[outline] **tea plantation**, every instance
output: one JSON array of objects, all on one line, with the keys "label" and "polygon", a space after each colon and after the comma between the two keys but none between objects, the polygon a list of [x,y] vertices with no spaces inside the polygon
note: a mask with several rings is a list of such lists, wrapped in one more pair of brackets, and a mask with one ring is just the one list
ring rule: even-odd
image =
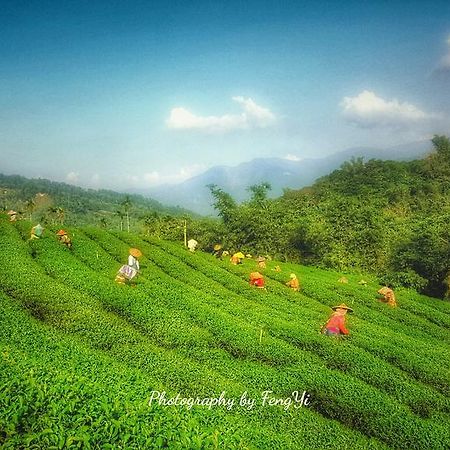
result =
[{"label": "tea plantation", "polygon": [[[190,253],[180,244],[91,228],[68,228],[74,244],[71,251],[57,242],[53,229],[47,229],[40,240],[28,241],[31,224],[24,221],[10,224],[4,216],[0,221],[0,445],[4,449],[144,449],[151,448],[196,449],[450,449],[450,303],[402,290],[396,291],[399,308],[393,309],[376,300],[377,282],[364,274],[367,285],[357,284],[363,275],[347,274],[347,285],[337,281],[344,274],[270,260],[263,272],[266,278],[266,291],[248,286],[248,274],[257,268],[254,259],[235,267],[206,253]],[[322,335],[319,331],[331,312],[330,307],[344,302],[355,310],[346,320],[351,335],[340,339]],[[127,259],[129,246],[142,250],[141,272],[134,286],[114,284],[115,273]],[[165,399],[197,399],[204,404],[165,404],[153,399],[157,392],[165,392]],[[301,278],[301,292],[294,292],[284,285],[293,271]],[[293,400],[295,391],[306,400],[307,405]],[[280,264],[282,272],[272,270]]]}]

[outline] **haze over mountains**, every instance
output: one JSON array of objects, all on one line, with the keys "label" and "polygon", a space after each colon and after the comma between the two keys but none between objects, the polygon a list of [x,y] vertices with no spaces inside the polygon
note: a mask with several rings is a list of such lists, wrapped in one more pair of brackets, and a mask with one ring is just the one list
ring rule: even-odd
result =
[{"label": "haze over mountains", "polygon": [[405,145],[383,149],[362,147],[350,149],[321,158],[310,158],[297,161],[280,158],[260,158],[231,167],[227,166],[214,166],[203,173],[178,184],[170,185],[163,185],[146,190],[134,191],[153,198],[167,205],[178,205],[203,215],[214,215],[214,210],[208,184],[215,184],[233,196],[237,201],[244,201],[248,196],[247,187],[265,181],[269,182],[273,186],[269,196],[275,197],[281,195],[285,188],[297,189],[310,185],[318,178],[325,175],[338,168],[344,162],[349,160],[353,157],[362,157],[366,160],[372,159],[395,160],[410,160],[422,157],[431,149],[431,143],[427,140]]}]

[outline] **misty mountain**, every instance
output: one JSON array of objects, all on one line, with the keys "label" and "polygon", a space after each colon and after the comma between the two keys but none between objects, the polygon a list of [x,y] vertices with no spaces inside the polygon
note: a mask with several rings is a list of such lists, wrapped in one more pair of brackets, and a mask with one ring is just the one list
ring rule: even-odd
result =
[{"label": "misty mountain", "polygon": [[362,147],[350,149],[321,158],[312,158],[296,161],[279,158],[258,158],[238,165],[234,167],[226,166],[215,166],[201,174],[175,185],[163,185],[152,189],[139,191],[140,194],[147,195],[167,205],[178,205],[204,215],[214,215],[211,195],[207,185],[214,183],[233,196],[237,201],[242,201],[249,197],[247,187],[267,180],[272,186],[270,197],[276,197],[282,194],[284,188],[296,189],[310,185],[318,178],[327,174],[340,167],[342,163],[354,157],[362,157],[366,160],[372,159],[393,160],[413,160],[421,157],[431,149],[430,141],[422,141],[411,144],[382,149]]}]

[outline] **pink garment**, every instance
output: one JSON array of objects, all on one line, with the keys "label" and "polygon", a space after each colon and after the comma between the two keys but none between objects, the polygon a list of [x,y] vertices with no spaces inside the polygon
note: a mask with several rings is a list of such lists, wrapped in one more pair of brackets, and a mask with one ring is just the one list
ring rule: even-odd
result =
[{"label": "pink garment", "polygon": [[330,318],[325,326],[326,329],[333,333],[341,333],[346,335],[350,334],[348,330],[345,326],[345,316],[334,313]]}]

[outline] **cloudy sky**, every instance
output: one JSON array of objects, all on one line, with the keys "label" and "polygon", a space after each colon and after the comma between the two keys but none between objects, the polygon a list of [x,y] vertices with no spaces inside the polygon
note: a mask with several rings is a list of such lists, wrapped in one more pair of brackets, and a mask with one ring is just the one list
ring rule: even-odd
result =
[{"label": "cloudy sky", "polygon": [[0,172],[44,177],[87,186],[121,189],[181,181],[214,165],[233,165],[259,157],[281,157],[295,159],[324,156],[348,148],[362,146],[386,147],[430,138],[435,133],[450,135],[450,1],[441,1],[311,1],[134,1],[104,0],[89,1],[2,1],[0,19]]}]

